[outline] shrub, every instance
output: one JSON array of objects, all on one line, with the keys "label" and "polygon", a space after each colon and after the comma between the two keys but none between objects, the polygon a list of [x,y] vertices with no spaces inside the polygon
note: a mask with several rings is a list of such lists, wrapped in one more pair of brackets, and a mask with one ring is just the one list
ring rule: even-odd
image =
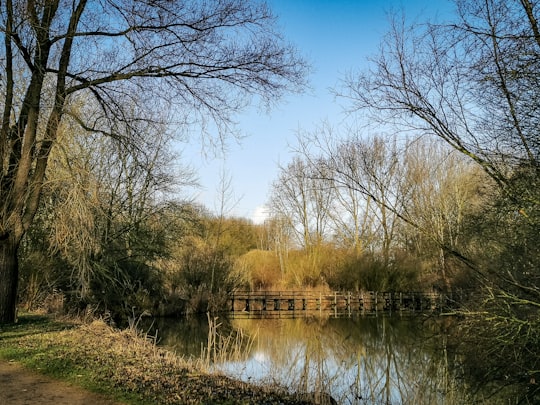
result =
[{"label": "shrub", "polygon": [[401,291],[422,290],[426,287],[420,284],[419,277],[421,265],[417,260],[403,252],[396,252],[389,261],[385,262],[382,256],[371,254],[365,254],[360,256],[352,255],[344,259],[340,269],[331,280],[331,285],[335,288],[348,290],[352,289],[356,290],[377,291]]}]

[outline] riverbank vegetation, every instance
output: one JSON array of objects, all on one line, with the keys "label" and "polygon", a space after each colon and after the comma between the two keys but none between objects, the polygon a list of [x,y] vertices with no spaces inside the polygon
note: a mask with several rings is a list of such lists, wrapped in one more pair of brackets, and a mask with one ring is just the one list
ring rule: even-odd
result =
[{"label": "riverbank vegetation", "polygon": [[[87,24],[98,21],[95,11],[84,21],[84,1],[70,20],[54,27],[72,30],[53,39],[38,36],[48,34],[57,9],[47,5],[46,29],[37,29],[31,13],[14,13],[10,1],[2,10],[2,32],[6,40],[5,59],[13,54],[12,45],[22,51],[11,60],[30,69],[22,76],[33,80],[15,85],[15,66],[5,63],[2,84],[4,118],[1,131],[0,298],[2,322],[13,320],[15,296],[21,308],[83,313],[89,309],[120,322],[133,314],[176,315],[221,310],[229,292],[240,289],[332,289],[392,291],[430,290],[460,294],[459,313],[467,316],[458,338],[478,380],[520,385],[526,398],[538,398],[540,375],[540,144],[538,136],[540,52],[539,3],[528,0],[487,0],[483,2],[457,1],[455,19],[446,23],[409,24],[396,17],[368,71],[349,73],[335,92],[364,126],[342,129],[323,124],[314,131],[299,131],[295,157],[281,168],[269,194],[269,218],[262,224],[227,216],[228,191],[224,180],[221,210],[216,214],[180,196],[195,180],[188,168],[181,168],[171,146],[178,138],[167,125],[171,120],[163,107],[189,106],[184,122],[213,123],[226,133],[232,117],[253,93],[271,101],[289,87],[302,88],[305,66],[292,49],[277,40],[266,7],[253,9],[242,1],[236,13],[225,7],[218,27],[246,27],[246,39],[254,39],[252,26],[271,36],[266,41],[250,43],[232,53],[245,71],[219,65],[228,61],[230,37],[215,31],[213,10],[186,9],[186,17],[210,24],[189,33],[186,44],[199,43],[202,59],[216,55],[227,58],[203,73],[204,60],[182,71],[164,69],[171,81],[156,86],[155,60],[174,67],[187,48],[170,48],[187,35],[174,23],[162,30],[170,43],[156,44],[155,27],[147,25],[131,61],[120,61],[111,69],[93,71],[86,55],[108,61],[98,43],[94,53],[78,53],[70,66],[68,61],[79,17]],[[50,63],[64,62],[63,66],[49,66],[47,59],[31,60],[36,43],[59,53]],[[175,8],[148,16],[158,26],[177,14]],[[199,87],[196,78],[208,76],[213,85]],[[12,30],[21,26],[30,48]],[[50,45],[65,39],[66,54]],[[46,76],[55,74],[56,94]],[[28,98],[20,107],[14,104],[26,93]],[[148,104],[156,104],[161,111],[147,111]],[[261,71],[258,57],[269,58]],[[148,103],[150,94],[163,103]],[[106,86],[118,78],[118,89]],[[92,80],[79,73],[94,72]]]},{"label": "riverbank vegetation", "polygon": [[201,359],[189,360],[177,356],[171,352],[157,347],[152,339],[136,328],[116,330],[100,319],[86,322],[70,320],[52,320],[42,316],[25,316],[20,318],[19,323],[0,327],[0,358],[19,362],[28,367],[93,391],[102,393],[119,401],[135,405],[154,404],[305,404],[313,403],[296,395],[288,394],[285,389],[275,386],[255,386],[216,374],[210,374]]}]

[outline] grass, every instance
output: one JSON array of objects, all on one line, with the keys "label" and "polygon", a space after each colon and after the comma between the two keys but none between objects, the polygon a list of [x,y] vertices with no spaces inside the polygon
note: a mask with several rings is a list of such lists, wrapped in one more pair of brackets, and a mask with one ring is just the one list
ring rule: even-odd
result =
[{"label": "grass", "polygon": [[111,327],[101,320],[85,323],[69,320],[57,321],[44,316],[23,315],[17,324],[0,326],[0,358],[16,361],[30,368],[126,403],[136,405],[159,404],[300,404],[306,402],[277,388],[255,386],[220,375],[212,375],[170,352],[155,346],[153,342],[134,328],[119,330]]}]

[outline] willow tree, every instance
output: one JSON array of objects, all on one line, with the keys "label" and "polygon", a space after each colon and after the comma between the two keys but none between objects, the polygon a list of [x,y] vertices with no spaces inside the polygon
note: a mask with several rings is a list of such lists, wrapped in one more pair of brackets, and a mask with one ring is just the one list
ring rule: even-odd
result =
[{"label": "willow tree", "polygon": [[[31,225],[39,203],[50,155],[63,120],[69,114],[84,129],[130,143],[124,134],[137,134],[137,120],[152,118],[152,109],[174,109],[184,123],[193,124],[209,119],[221,138],[232,126],[234,113],[249,103],[253,94],[270,104],[286,91],[301,89],[306,66],[275,29],[275,18],[264,3],[244,0],[187,1],[175,0],[6,0],[1,3],[0,30],[2,41],[0,82],[2,119],[0,137],[0,323],[14,321],[18,279],[17,253],[21,239]],[[85,101],[99,104],[99,113],[84,114]],[[132,111],[146,111],[143,118]],[[68,108],[76,102],[78,109]]]}]

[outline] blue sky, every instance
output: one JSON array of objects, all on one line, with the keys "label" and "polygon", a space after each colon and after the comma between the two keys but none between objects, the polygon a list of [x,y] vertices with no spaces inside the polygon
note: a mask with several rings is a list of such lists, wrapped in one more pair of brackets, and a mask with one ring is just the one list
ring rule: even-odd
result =
[{"label": "blue sky", "polygon": [[329,89],[337,86],[344,73],[365,68],[367,57],[375,54],[382,37],[387,31],[387,15],[389,11],[403,8],[407,18],[423,20],[431,16],[442,17],[454,8],[447,0],[279,0],[268,0],[269,5],[278,17],[278,23],[284,35],[311,64],[313,71],[308,79],[311,88],[304,94],[286,96],[270,113],[261,112],[255,105],[237,117],[239,128],[246,137],[239,142],[231,139],[228,144],[228,153],[224,158],[205,159],[197,152],[184,151],[183,157],[190,161],[202,187],[194,193],[196,200],[215,212],[219,211],[223,173],[230,179],[230,196],[225,215],[250,218],[259,223],[264,218],[261,214],[262,208],[268,199],[271,184],[277,177],[280,165],[286,165],[292,156],[291,145],[295,144],[297,130],[310,131],[325,120],[334,126],[339,126],[345,118],[340,101],[336,101]]}]

